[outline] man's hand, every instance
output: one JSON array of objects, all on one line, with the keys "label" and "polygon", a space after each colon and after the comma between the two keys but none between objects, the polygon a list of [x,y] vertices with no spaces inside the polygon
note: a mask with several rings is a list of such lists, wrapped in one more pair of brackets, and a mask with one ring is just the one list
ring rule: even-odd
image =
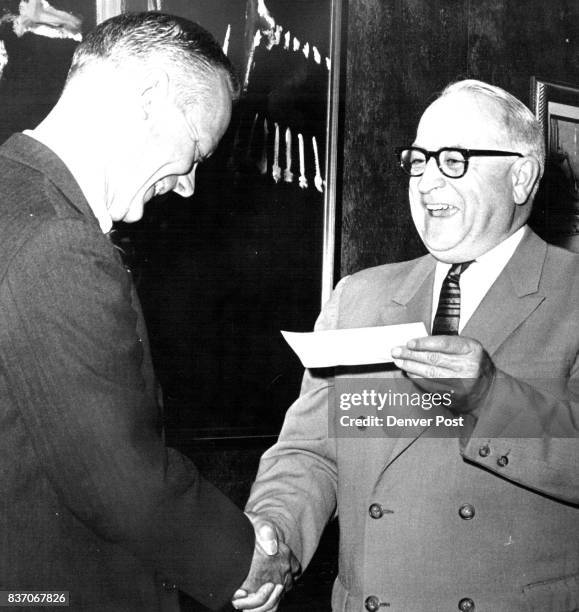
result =
[{"label": "man's hand", "polygon": [[[452,407],[455,411],[472,412],[486,395],[492,384],[495,374],[495,367],[490,357],[479,342],[473,339],[460,336],[446,335],[436,335],[410,340],[405,346],[392,349],[392,356],[395,364],[412,378],[436,379],[440,378],[447,379],[455,394]],[[428,381],[420,381],[419,386],[429,387]]]},{"label": "man's hand", "polygon": [[282,540],[279,533],[273,524],[266,519],[251,513],[246,513],[252,522],[255,531],[256,539],[255,549],[249,574],[241,587],[234,595],[232,603],[236,609],[247,610],[254,612],[275,612],[285,590],[289,590],[293,583],[293,579],[299,572],[299,563],[291,551]]}]

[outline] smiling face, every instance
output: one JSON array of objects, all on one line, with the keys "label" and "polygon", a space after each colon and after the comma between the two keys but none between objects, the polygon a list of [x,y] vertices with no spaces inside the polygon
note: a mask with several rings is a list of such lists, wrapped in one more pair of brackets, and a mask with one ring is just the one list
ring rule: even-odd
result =
[{"label": "smiling face", "polygon": [[[528,209],[517,206],[514,201],[512,168],[516,157],[471,157],[466,175],[460,178],[448,178],[441,173],[434,158],[430,159],[422,176],[409,178],[409,195],[412,217],[418,232],[427,249],[439,260],[450,263],[469,261],[485,253],[501,242],[523,225],[528,215]],[[501,126],[498,109],[491,100],[483,96],[465,92],[442,96],[426,110],[420,121],[414,145],[432,151],[445,147],[480,149],[513,150],[505,127]]]},{"label": "smiling face", "polygon": [[145,204],[155,196],[172,191],[183,197],[190,197],[195,191],[195,175],[198,164],[210,157],[227,129],[231,115],[231,96],[225,75],[217,74],[212,88],[210,103],[200,102],[189,108],[182,110],[172,101],[152,111],[149,119],[150,133],[142,144],[141,150],[133,154],[132,175],[138,178],[135,186],[128,198],[115,198],[115,204],[109,208],[114,221],[136,222],[142,218]]},{"label": "smiling face", "polygon": [[162,177],[147,189],[143,195],[143,205],[156,196],[165,194],[171,191],[174,191],[183,197],[189,197],[194,194],[195,184],[195,175],[198,164],[198,161],[194,161],[190,171],[186,174],[174,174]]}]

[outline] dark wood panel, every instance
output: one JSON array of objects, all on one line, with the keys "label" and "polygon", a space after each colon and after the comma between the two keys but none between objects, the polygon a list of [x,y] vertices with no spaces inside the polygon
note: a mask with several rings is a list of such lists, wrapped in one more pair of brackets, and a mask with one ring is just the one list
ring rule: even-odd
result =
[{"label": "dark wood panel", "polygon": [[[473,5],[470,10],[468,61],[470,75],[505,88],[526,103],[530,102],[530,77],[534,75],[553,81],[565,81],[579,85],[579,48],[577,36],[579,32],[579,3],[561,0],[521,3],[514,0],[485,0]],[[531,223],[535,230],[548,241],[566,245],[567,239],[560,234],[569,231],[560,226],[555,232],[550,226],[550,208],[553,204],[553,197],[547,198],[549,192],[562,194],[561,208],[571,207],[566,220],[571,227],[574,222],[574,202],[571,200],[564,204],[566,190],[558,186],[561,177],[557,172],[557,167],[547,163],[546,176],[536,197]]]},{"label": "dark wood panel", "polygon": [[464,75],[466,69],[467,41],[467,3],[458,0],[414,1],[349,0],[347,83],[344,144],[344,177],[342,243],[342,275],[368,266],[410,258],[424,252],[413,228],[407,204],[407,180],[399,173],[393,154],[393,147],[413,140],[418,119],[434,93],[449,81]]},{"label": "dark wood panel", "polygon": [[530,79],[531,75],[541,75],[552,80],[579,81],[579,48],[577,37],[579,30],[579,3],[566,0],[553,0],[546,2],[536,0],[522,3],[517,0],[483,0],[471,3],[469,17],[468,76],[490,82],[504,88],[525,102],[529,103]]}]

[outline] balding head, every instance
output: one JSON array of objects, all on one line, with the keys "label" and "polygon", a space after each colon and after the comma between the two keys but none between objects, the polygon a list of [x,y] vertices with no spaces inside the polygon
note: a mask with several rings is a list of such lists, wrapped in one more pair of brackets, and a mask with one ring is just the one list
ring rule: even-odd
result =
[{"label": "balding head", "polygon": [[211,35],[198,25],[187,20],[156,12],[119,15],[100,24],[77,48],[63,93],[56,106],[36,129],[35,134],[65,161],[90,201],[102,207],[103,200],[112,220],[135,221],[141,218],[144,206],[152,197],[173,191],[187,198],[194,193],[196,166],[212,154],[227,129],[231,115],[232,100],[237,94],[237,80],[229,61]]},{"label": "balding head", "polygon": [[89,33],[75,51],[67,81],[67,85],[73,82],[80,75],[102,67],[129,73],[133,70],[160,68],[169,75],[176,89],[176,103],[184,109],[194,99],[197,103],[201,97],[210,103],[213,85],[216,78],[224,76],[233,100],[239,95],[239,85],[233,67],[213,37],[196,23],[171,15],[155,12],[127,13],[108,19]]},{"label": "balding head", "polygon": [[545,145],[542,127],[534,115],[522,102],[505,90],[496,86],[475,79],[468,79],[449,84],[441,93],[439,97],[461,93],[470,94],[480,97],[490,102],[496,109],[494,116],[500,128],[504,128],[510,144],[515,149],[526,155],[532,155],[538,160],[540,168],[540,178],[543,174],[545,162]]},{"label": "balding head", "polygon": [[505,240],[527,222],[544,160],[544,151],[540,129],[530,111],[506,92],[477,81],[464,81],[448,87],[425,111],[420,121],[415,140],[406,159],[411,161],[409,191],[412,216],[418,232],[427,248],[437,259],[450,263],[469,261],[484,254]]}]

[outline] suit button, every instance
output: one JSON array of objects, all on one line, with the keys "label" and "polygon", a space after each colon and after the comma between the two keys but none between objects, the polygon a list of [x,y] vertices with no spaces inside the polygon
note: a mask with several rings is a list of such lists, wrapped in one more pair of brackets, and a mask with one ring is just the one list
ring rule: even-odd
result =
[{"label": "suit button", "polygon": [[170,591],[168,592],[175,591],[177,588],[177,586],[171,582],[166,580],[165,579],[162,583],[162,585],[165,591]]},{"label": "suit button", "polygon": [[473,600],[469,598],[464,598],[459,601],[458,605],[458,609],[462,612],[474,612],[475,608],[475,605]]},{"label": "suit button", "polygon": [[365,607],[368,612],[374,612],[380,609],[380,601],[377,596],[370,595],[372,596],[367,597],[365,601]]},{"label": "suit button", "polygon": [[459,511],[459,516],[464,520],[471,520],[475,515],[475,509],[473,505],[467,503],[460,506]]},{"label": "suit button", "polygon": [[488,445],[484,445],[479,448],[479,456],[484,458],[488,456],[491,453],[490,448]]},{"label": "suit button", "polygon": [[369,510],[370,517],[374,519],[378,519],[382,518],[384,513],[380,504],[374,503],[370,505]]},{"label": "suit button", "polygon": [[509,461],[508,457],[505,454],[497,459],[497,465],[500,467],[504,467],[508,465]]}]

